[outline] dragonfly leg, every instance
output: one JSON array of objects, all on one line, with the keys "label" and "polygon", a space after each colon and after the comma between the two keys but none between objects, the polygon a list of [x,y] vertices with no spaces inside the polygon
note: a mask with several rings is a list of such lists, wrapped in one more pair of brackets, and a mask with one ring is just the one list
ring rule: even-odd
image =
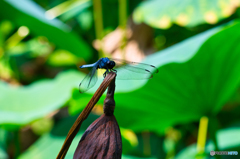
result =
[{"label": "dragonfly leg", "polygon": [[116,73],[117,73],[117,70],[113,69],[111,70]]},{"label": "dragonfly leg", "polygon": [[103,75],[105,79],[106,76],[108,72],[109,74],[109,72],[108,68]]}]

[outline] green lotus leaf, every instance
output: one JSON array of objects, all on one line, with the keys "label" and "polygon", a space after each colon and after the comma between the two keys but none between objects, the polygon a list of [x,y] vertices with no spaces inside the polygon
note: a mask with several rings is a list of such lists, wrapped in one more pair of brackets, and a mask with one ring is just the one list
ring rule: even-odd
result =
[{"label": "green lotus leaf", "polygon": [[223,19],[232,15],[240,4],[240,0],[231,1],[233,0],[213,0],[209,1],[197,0],[183,0],[185,1],[177,0],[166,1],[162,0],[153,0],[149,1],[145,1],[140,4],[135,10],[133,16],[135,22],[139,23],[143,22],[151,26],[156,28],[167,29],[171,26],[173,22],[181,26],[189,27],[193,27],[205,23],[214,24]]},{"label": "green lotus leaf", "polygon": [[20,126],[25,125],[35,120],[43,117],[47,114],[58,109],[64,105],[68,101],[71,96],[71,92],[73,87],[78,87],[80,80],[84,75],[76,71],[66,71],[58,74],[56,78],[52,80],[51,79],[41,80],[27,86],[22,86],[16,87],[0,81],[0,88],[1,92],[0,99],[0,120],[1,126],[11,129],[16,129]]}]

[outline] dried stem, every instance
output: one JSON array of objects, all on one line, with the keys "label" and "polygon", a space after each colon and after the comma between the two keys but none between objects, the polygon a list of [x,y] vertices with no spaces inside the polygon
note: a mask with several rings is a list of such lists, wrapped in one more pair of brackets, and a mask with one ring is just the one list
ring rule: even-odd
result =
[{"label": "dried stem", "polygon": [[70,130],[60,151],[56,159],[64,159],[65,156],[72,142],[72,141],[78,132],[83,121],[87,118],[94,106],[98,101],[107,88],[113,80],[115,82],[116,73],[112,72],[110,72],[105,78],[98,89],[93,96],[85,108],[82,112],[78,117],[77,119]]},{"label": "dried stem", "polygon": [[108,88],[107,94],[105,99],[104,102],[104,113],[108,116],[114,115],[113,114],[115,107],[114,95],[115,89],[115,77],[111,82]]}]

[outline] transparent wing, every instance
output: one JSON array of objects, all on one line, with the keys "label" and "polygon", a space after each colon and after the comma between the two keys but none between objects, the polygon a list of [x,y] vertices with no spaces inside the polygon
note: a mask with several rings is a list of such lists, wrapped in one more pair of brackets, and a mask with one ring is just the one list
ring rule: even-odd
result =
[{"label": "transparent wing", "polygon": [[157,73],[158,71],[156,67],[152,65],[142,63],[132,62],[124,60],[116,59],[109,59],[115,61],[116,65],[116,67],[114,69],[116,68],[117,72],[117,79],[146,79],[151,78],[153,77],[153,73]]},{"label": "transparent wing", "polygon": [[137,72],[137,68],[146,69],[150,71],[150,72],[156,74],[154,73],[158,73],[158,69],[153,65],[142,63],[128,61],[119,59],[109,59],[115,61],[117,69],[119,67],[121,67],[125,65],[133,66],[134,68],[133,67],[132,71],[136,70]]},{"label": "transparent wing", "polygon": [[98,78],[97,77],[97,69],[98,68],[94,67],[92,69],[85,77],[81,82],[79,85],[79,92],[82,93],[86,92],[88,90],[93,87],[96,83]]}]

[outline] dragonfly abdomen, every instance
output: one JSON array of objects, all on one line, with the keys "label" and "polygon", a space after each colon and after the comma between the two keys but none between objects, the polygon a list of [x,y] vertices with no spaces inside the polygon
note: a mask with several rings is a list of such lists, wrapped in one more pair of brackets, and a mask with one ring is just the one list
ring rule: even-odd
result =
[{"label": "dragonfly abdomen", "polygon": [[84,68],[95,67],[96,63],[92,64],[88,64],[80,66],[78,67],[80,68]]}]

